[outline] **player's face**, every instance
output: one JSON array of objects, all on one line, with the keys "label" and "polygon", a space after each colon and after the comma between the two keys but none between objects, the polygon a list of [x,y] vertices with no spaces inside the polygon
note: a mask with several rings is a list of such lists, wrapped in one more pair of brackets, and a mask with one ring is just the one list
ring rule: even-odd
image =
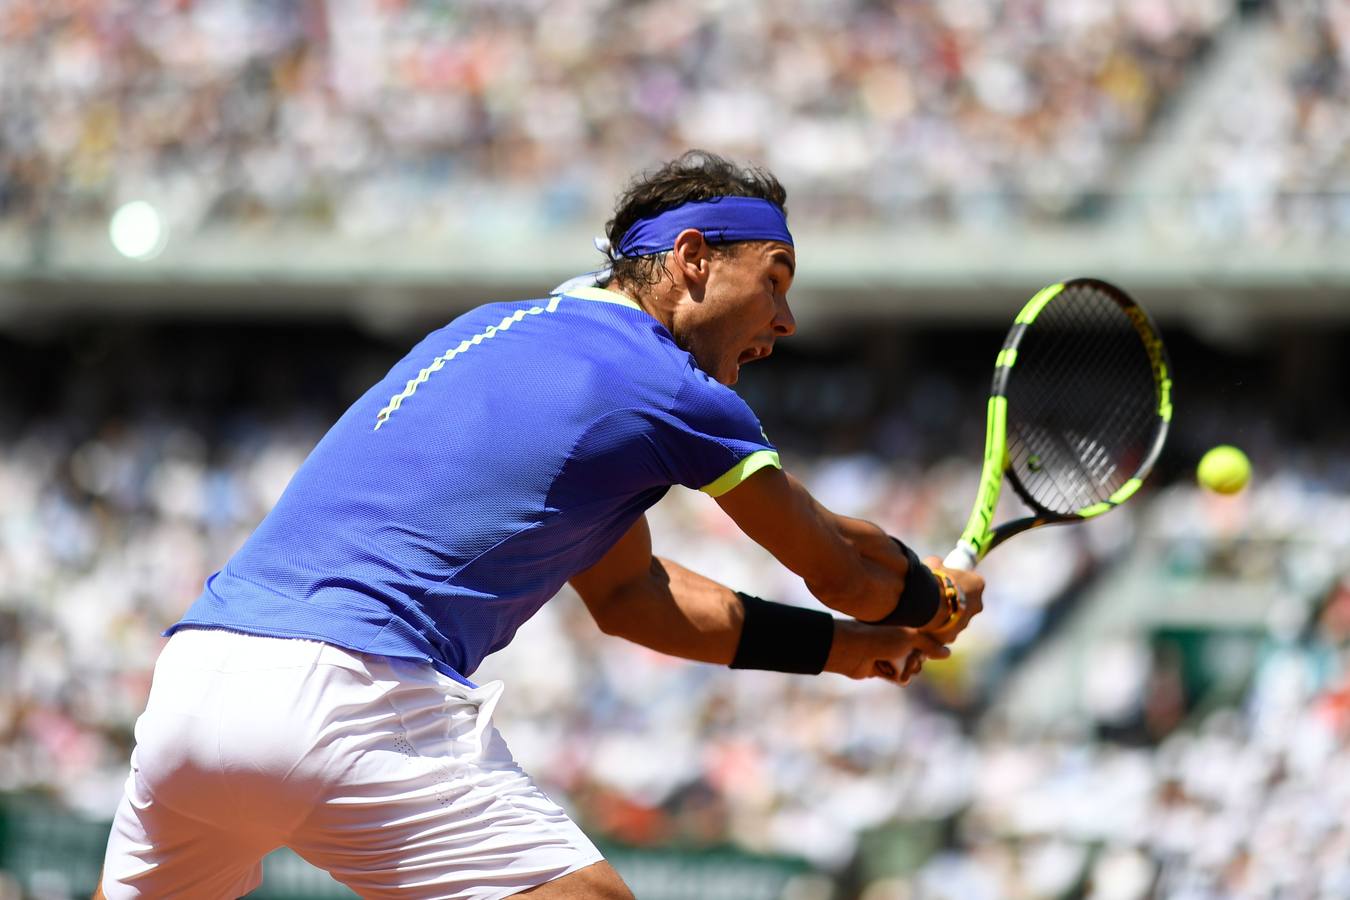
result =
[{"label": "player's face", "polygon": [[700,367],[720,383],[730,385],[737,382],[741,365],[770,356],[777,338],[789,336],[796,331],[795,320],[787,303],[787,294],[795,274],[795,252],[791,246],[780,242],[755,242],[736,245],[711,257],[708,276],[701,299],[684,307],[683,314],[676,317],[676,338],[683,347],[694,356]]}]

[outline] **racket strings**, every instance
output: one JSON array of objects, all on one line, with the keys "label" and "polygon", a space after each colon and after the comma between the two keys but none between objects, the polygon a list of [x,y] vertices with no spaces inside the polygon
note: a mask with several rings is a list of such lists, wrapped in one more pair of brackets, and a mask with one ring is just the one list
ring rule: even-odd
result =
[{"label": "racket strings", "polygon": [[[1069,511],[1104,500],[1124,484],[1133,471],[1120,451],[1124,436],[1137,431],[1144,422],[1138,411],[1125,405],[1085,402],[1083,393],[1069,393],[1069,400],[1052,400],[1055,410],[1053,418],[1042,417],[1043,426],[1036,435],[1038,439],[1028,440],[1028,462],[1038,448],[1042,451],[1038,466],[1029,466],[1025,483],[1036,484],[1035,468],[1046,477],[1038,501],[1048,506],[1053,502],[1059,509]],[[1099,350],[1087,358],[1109,372],[1119,371],[1123,360],[1119,354],[1109,354],[1109,347],[1086,344],[1085,350]]]},{"label": "racket strings", "polygon": [[[1151,418],[1151,406],[1104,401],[1134,358],[1134,372],[1152,376],[1145,356],[1132,338],[1133,326],[1116,307],[1091,307],[1072,294],[1064,302],[1052,304],[1045,322],[1038,322],[1045,363],[1038,395],[1044,403],[1032,420],[1035,436],[1022,456],[1028,461],[1035,459],[1037,448],[1050,455],[1033,468],[1043,472],[1058,496],[1037,498],[1074,509],[1109,497],[1130,475],[1109,447],[1121,447],[1121,437],[1141,433]],[[1105,323],[1087,313],[1104,311],[1115,316],[1117,328],[1102,327]],[[1029,481],[1035,481],[1035,471],[1028,471]]]},{"label": "racket strings", "polygon": [[[1148,388],[1149,403],[1105,403],[1100,406],[1101,413],[1098,418],[1090,427],[1090,433],[1102,435],[1144,435],[1150,432],[1156,418],[1156,395],[1153,391],[1153,378],[1151,366],[1141,344],[1133,344],[1122,340],[1111,342],[1111,357],[1103,362],[1104,371],[1121,372],[1147,373],[1147,379],[1140,379],[1139,389]],[[1123,483],[1123,479],[1111,487],[1111,493]]]},{"label": "racket strings", "polygon": [[1160,427],[1157,411],[1157,390],[1151,360],[1134,324],[1114,298],[1093,285],[1071,285],[1045,306],[1023,336],[1007,385],[1009,461],[1013,476],[1035,504],[1053,512],[1070,513],[1108,499],[1136,473]]}]

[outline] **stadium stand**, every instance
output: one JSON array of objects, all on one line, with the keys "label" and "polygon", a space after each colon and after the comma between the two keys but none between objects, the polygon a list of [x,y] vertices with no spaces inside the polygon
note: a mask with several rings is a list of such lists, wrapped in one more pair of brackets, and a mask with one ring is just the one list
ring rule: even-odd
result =
[{"label": "stadium stand", "polygon": [[245,227],[277,220],[306,220],[364,233],[435,228],[473,209],[557,224],[603,210],[634,159],[670,157],[687,147],[709,145],[763,161],[794,185],[794,208],[809,219],[907,222],[918,216],[989,222],[1073,215],[1091,194],[1107,191],[1122,155],[1146,135],[1167,97],[1201,59],[1230,10],[1219,0],[1087,3],[813,3],[745,4],[729,17],[719,3],[702,4],[692,16],[674,16],[675,4],[567,3],[489,3],[157,3],[16,1],[7,4],[0,25],[5,116],[0,141],[6,176],[0,214],[43,219],[105,217],[127,199],[152,196],[180,228],[222,221]]}]

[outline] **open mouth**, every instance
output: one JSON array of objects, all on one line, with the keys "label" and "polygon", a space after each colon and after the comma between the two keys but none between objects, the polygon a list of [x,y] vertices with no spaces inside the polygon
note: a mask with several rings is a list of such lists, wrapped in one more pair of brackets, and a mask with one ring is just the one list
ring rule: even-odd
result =
[{"label": "open mouth", "polygon": [[772,348],[756,348],[752,347],[742,351],[738,358],[738,365],[744,365],[750,362],[769,356],[772,352]]}]

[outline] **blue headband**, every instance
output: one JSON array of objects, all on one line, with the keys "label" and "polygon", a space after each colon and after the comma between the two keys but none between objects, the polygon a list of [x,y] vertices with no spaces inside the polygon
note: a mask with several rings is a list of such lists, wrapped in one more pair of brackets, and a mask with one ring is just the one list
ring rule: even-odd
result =
[{"label": "blue headband", "polygon": [[710,200],[689,202],[646,219],[640,219],[627,229],[617,248],[617,257],[632,258],[672,250],[677,236],[683,231],[692,228],[702,232],[705,240],[712,244],[754,240],[772,240],[794,245],[783,211],[773,203],[763,199],[737,196],[725,196]]}]

